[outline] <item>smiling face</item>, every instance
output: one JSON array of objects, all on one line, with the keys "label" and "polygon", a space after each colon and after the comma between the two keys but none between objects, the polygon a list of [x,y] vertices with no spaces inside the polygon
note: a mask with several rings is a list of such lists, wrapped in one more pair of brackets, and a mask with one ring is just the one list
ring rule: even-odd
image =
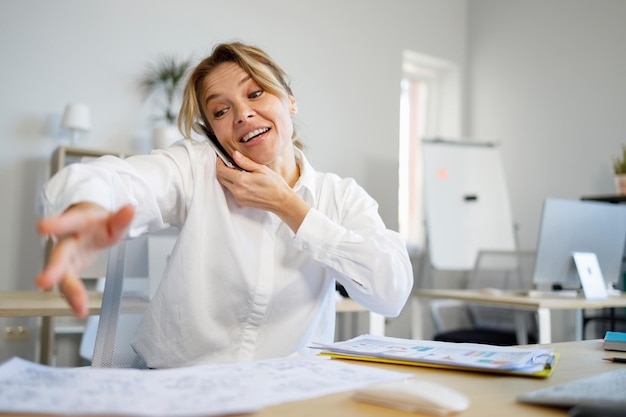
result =
[{"label": "smiling face", "polygon": [[291,116],[296,113],[296,101],[291,95],[284,99],[266,91],[245,71],[234,62],[224,62],[215,67],[205,78],[202,85],[201,103],[208,122],[219,141],[230,155],[236,150],[258,163],[264,165],[281,174],[294,169],[295,165],[292,138],[294,128]]}]

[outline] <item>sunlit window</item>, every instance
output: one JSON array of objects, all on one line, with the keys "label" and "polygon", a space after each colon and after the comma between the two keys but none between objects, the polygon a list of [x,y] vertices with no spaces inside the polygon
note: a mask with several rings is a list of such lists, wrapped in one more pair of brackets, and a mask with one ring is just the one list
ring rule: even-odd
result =
[{"label": "sunlit window", "polygon": [[399,229],[405,240],[409,245],[419,247],[423,246],[424,235],[423,218],[423,208],[421,203],[422,189],[421,150],[421,141],[424,136],[427,120],[425,112],[428,101],[428,83],[417,79],[404,78],[401,83],[400,128],[400,149],[399,168],[400,172],[399,187]]},{"label": "sunlit window", "polygon": [[417,249],[423,248],[426,240],[424,217],[422,160],[421,145],[423,138],[451,138],[460,137],[461,124],[459,71],[457,67],[440,59],[408,51],[403,55],[403,77],[401,81],[400,108],[399,171],[399,230],[408,245]]}]

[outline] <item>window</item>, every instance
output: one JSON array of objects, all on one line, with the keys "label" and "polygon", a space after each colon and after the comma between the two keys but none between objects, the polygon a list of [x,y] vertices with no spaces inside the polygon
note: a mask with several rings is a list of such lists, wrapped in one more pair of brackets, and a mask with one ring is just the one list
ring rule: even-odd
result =
[{"label": "window", "polygon": [[399,230],[409,247],[423,248],[426,235],[424,220],[422,164],[421,155],[421,143],[424,138],[458,138],[460,131],[460,101],[459,72],[456,66],[433,57],[406,51],[403,56],[403,77],[401,83],[400,106],[399,183]]}]

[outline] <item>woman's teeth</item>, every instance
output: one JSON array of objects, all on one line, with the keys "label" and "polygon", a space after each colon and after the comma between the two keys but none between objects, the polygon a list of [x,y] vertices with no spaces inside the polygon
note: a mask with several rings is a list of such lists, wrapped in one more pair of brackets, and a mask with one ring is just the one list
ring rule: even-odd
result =
[{"label": "woman's teeth", "polygon": [[270,129],[266,128],[260,128],[252,131],[247,134],[242,138],[241,142],[246,142],[256,136],[266,132]]}]

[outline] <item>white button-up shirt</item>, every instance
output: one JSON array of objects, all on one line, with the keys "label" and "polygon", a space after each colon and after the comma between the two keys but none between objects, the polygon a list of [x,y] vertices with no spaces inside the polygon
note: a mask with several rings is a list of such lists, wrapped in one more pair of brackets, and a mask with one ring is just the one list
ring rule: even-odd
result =
[{"label": "white button-up shirt", "polygon": [[335,316],[335,281],[341,282],[353,299],[372,311],[387,316],[397,316],[405,304],[413,284],[412,271],[405,244],[396,232],[386,229],[378,213],[377,203],[353,180],[315,171],[300,151],[296,152],[301,175],[293,190],[311,207],[296,234],[273,213],[239,205],[216,179],[216,156],[207,143],[183,140],[168,149],[122,159],[106,156],[89,163],[69,165],[48,183],[43,192],[47,215],[58,214],[75,202],[90,201],[115,211],[125,204],[133,204],[138,209],[128,233],[132,236],[176,226],[179,234],[160,285],[145,315],[134,345],[149,367],[158,368],[263,359],[305,352],[312,341],[332,342],[334,336]]}]

